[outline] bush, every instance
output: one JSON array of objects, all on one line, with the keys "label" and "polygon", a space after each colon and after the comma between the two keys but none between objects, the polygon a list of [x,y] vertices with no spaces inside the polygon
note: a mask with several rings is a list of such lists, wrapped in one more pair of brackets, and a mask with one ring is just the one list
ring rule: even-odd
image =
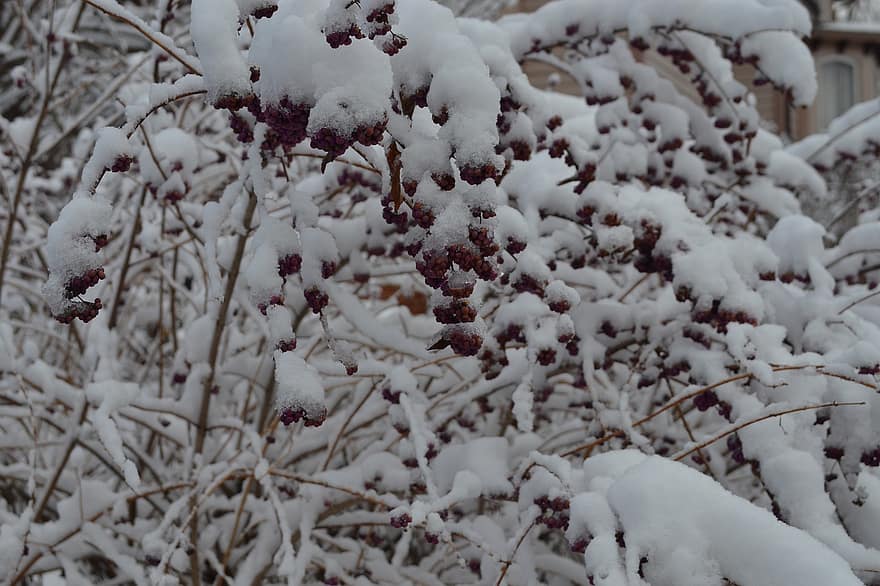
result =
[{"label": "bush", "polygon": [[[63,575],[69,582],[182,583],[468,584],[844,585],[870,582],[880,565],[880,432],[874,422],[880,355],[876,286],[880,228],[869,212],[838,240],[801,212],[801,201],[836,201],[823,176],[842,163],[871,165],[876,103],[860,105],[824,134],[789,148],[761,127],[753,98],[732,75],[732,65],[748,65],[797,105],[810,104],[816,92],[806,9],[794,1],[714,0],[700,5],[668,0],[556,0],[531,15],[508,15],[495,22],[461,18],[429,0],[376,0],[132,2],[85,0],[0,6],[4,44],[0,167],[5,228],[0,261],[0,426],[0,577],[14,584]],[[578,81],[585,100],[534,88],[520,69],[527,59],[547,62]],[[691,89],[666,79],[663,60],[690,80]]]}]

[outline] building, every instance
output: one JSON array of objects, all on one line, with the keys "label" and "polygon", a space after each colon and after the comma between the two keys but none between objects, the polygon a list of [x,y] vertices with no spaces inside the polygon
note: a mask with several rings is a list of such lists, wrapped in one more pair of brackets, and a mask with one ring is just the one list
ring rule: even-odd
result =
[{"label": "building", "polygon": [[[801,0],[811,13],[814,25],[812,36],[807,41],[815,60],[819,90],[814,104],[806,108],[795,108],[770,85],[754,85],[755,70],[748,66],[735,66],[734,76],[749,87],[756,97],[758,109],[768,128],[793,140],[797,140],[826,128],[829,122],[856,103],[874,98],[880,93],[880,24],[835,21],[831,0]],[[545,64],[530,62],[524,67],[536,85],[543,86],[550,80],[558,79],[557,90],[573,93],[580,93],[575,80],[551,76],[554,70]],[[653,63],[667,78],[680,81],[679,86],[685,94],[691,91],[689,81],[665,58],[650,52],[642,58]],[[534,11],[548,0],[520,0],[515,10],[522,12]]]}]

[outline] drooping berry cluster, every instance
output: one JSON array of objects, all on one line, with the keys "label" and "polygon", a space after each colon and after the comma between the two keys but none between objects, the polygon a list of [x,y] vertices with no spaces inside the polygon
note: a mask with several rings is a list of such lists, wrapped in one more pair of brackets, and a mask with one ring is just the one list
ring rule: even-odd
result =
[{"label": "drooping berry cluster", "polygon": [[290,352],[296,349],[297,343],[295,336],[294,338],[285,339],[280,341],[276,344],[276,349],[282,352]]},{"label": "drooping berry cluster", "polygon": [[381,50],[389,56],[393,56],[406,46],[407,42],[406,38],[393,32],[391,32],[381,37],[377,37],[377,39],[381,39]]},{"label": "drooping berry cluster", "polygon": [[470,327],[464,327],[465,323],[445,326],[442,333],[443,338],[448,340],[449,344],[453,351],[462,356],[474,356],[478,353],[483,342],[482,336],[476,328]]},{"label": "drooping berry cluster", "polygon": [[100,298],[96,298],[94,301],[72,300],[66,310],[61,313],[54,316],[57,321],[63,324],[68,324],[72,323],[74,319],[80,319],[82,322],[87,323],[96,317],[103,306]]},{"label": "drooping berry cluster", "polygon": [[302,258],[300,254],[296,253],[291,253],[278,259],[278,274],[283,278],[299,272],[302,265]]},{"label": "drooping berry cluster", "polygon": [[536,498],[534,502],[541,510],[542,515],[538,518],[538,522],[551,529],[556,529],[567,530],[569,523],[569,514],[570,504],[567,498],[560,496],[550,499],[546,494]]},{"label": "drooping berry cluster", "polygon": [[230,126],[239,142],[244,143],[250,143],[254,140],[253,127],[247,122],[243,116],[234,112],[229,115]]},{"label": "drooping berry cluster", "polygon": [[258,309],[263,315],[267,315],[267,311],[269,306],[279,306],[284,304],[284,296],[281,294],[274,294],[265,302],[261,302],[257,304]]},{"label": "drooping berry cluster", "polygon": [[326,33],[326,41],[333,49],[352,44],[352,39],[360,39],[365,37],[357,24],[351,24],[348,28],[341,30],[334,31]]},{"label": "drooping berry cluster", "polygon": [[98,268],[86,270],[83,274],[71,278],[65,286],[65,294],[68,299],[76,297],[85,293],[90,288],[105,278],[105,273],[103,267],[96,267]]},{"label": "drooping berry cluster", "polygon": [[334,158],[339,156],[355,143],[359,143],[365,146],[371,146],[381,142],[387,123],[387,118],[382,118],[371,123],[365,123],[358,126],[352,131],[348,132],[341,129],[330,126],[319,128],[311,134],[310,147],[328,152],[328,157]]},{"label": "drooping berry cluster", "polygon": [[416,224],[424,229],[429,229],[434,222],[435,218],[433,211],[425,204],[421,202],[416,202],[412,207],[411,211],[413,220]]},{"label": "drooping berry cluster", "polygon": [[466,299],[453,298],[433,308],[433,312],[438,322],[445,324],[452,324],[473,322],[477,316],[477,310]]},{"label": "drooping berry cluster", "polygon": [[466,182],[473,185],[478,185],[486,180],[495,180],[498,176],[498,169],[491,163],[478,164],[474,163],[469,163],[460,167],[460,174],[462,179]]},{"label": "drooping berry cluster", "polygon": [[327,413],[326,408],[323,407],[314,413],[310,413],[301,407],[287,407],[280,410],[279,418],[282,424],[286,426],[302,420],[306,427],[319,427],[326,419]]},{"label": "drooping berry cluster", "polygon": [[251,13],[251,16],[256,19],[269,18],[277,11],[278,7],[275,0],[265,0],[255,7]]},{"label": "drooping berry cluster", "polygon": [[412,517],[407,513],[403,513],[392,517],[391,516],[390,523],[392,527],[400,529],[404,529],[409,526],[412,521]]},{"label": "drooping berry cluster", "polygon": [[354,39],[361,39],[365,36],[358,24],[358,3],[343,3],[336,0],[327,12],[324,33],[326,42],[334,49],[350,45]]},{"label": "drooping berry cluster", "polygon": [[375,6],[365,6],[365,19],[367,23],[367,34],[371,39],[378,35],[383,35],[391,31],[391,17],[394,13],[395,7],[394,1],[383,0],[383,3]]},{"label": "drooping berry cluster", "polygon": [[129,170],[134,160],[132,157],[126,154],[122,154],[115,157],[110,168],[110,172],[118,173],[125,172]]},{"label": "drooping berry cluster", "polygon": [[306,138],[309,117],[312,107],[310,103],[299,101],[295,102],[289,97],[285,96],[276,103],[264,105],[262,111],[257,110],[256,116],[257,120],[265,122],[271,131],[266,137],[262,146],[264,151],[273,151],[276,145],[287,149],[294,147]]},{"label": "drooping berry cluster", "polygon": [[304,296],[309,306],[313,313],[318,314],[326,307],[329,302],[329,295],[316,286],[308,287],[304,292]]}]

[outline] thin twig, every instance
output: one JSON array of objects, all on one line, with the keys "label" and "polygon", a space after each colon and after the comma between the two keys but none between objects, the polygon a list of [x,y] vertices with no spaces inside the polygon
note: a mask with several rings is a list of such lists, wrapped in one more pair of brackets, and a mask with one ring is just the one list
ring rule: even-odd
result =
[{"label": "thin twig", "polygon": [[740,423],[728,428],[723,432],[709,439],[704,441],[689,449],[676,455],[674,459],[679,462],[691,454],[705,448],[713,443],[746,427],[762,421],[794,413],[830,407],[857,406],[866,406],[867,402],[835,402],[825,403],[805,406],[777,411]]}]

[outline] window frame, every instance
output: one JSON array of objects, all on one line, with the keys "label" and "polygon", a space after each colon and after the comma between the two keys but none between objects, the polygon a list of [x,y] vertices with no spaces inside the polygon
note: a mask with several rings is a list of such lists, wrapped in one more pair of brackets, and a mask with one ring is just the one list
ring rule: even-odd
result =
[{"label": "window frame", "polygon": [[[861,80],[860,69],[855,59],[850,56],[841,54],[831,54],[816,58],[816,63],[818,90],[816,102],[816,109],[815,119],[817,131],[821,132],[826,130],[830,122],[861,101],[859,89]],[[843,65],[849,67],[852,72],[852,94],[853,100],[851,105],[847,108],[833,116],[827,121],[823,120],[825,101],[822,97],[828,94],[823,91],[823,69],[830,65]]]}]

